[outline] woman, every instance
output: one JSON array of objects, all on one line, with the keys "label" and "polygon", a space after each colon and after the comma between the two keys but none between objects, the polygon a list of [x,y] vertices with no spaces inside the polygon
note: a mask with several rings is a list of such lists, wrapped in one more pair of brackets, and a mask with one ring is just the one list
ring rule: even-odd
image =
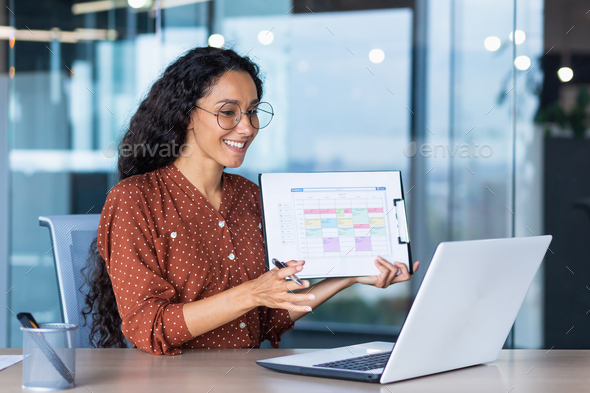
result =
[{"label": "woman", "polygon": [[[259,191],[256,185],[242,177],[224,173],[224,167],[239,167],[258,132],[272,117],[271,107],[261,103],[263,89],[258,68],[254,63],[232,51],[208,47],[193,49],[173,63],[155,83],[131,120],[129,129],[120,144],[119,175],[122,180],[111,189],[101,215],[96,246],[104,262],[97,258],[99,265],[87,303],[86,314],[103,305],[102,315],[94,314],[93,333],[101,336],[104,346],[124,343],[121,333],[137,347],[154,354],[179,355],[181,348],[256,348],[266,338],[277,348],[281,334],[293,327],[293,323],[339,291],[357,282],[382,287],[410,279],[407,267],[400,263],[392,264],[379,257],[375,263],[381,272],[380,276],[326,279],[310,289],[294,293],[300,286],[284,279],[301,270],[305,261],[290,261],[287,268],[265,272],[264,245]],[[119,332],[106,325],[117,321],[117,310],[108,286],[109,277],[122,323]],[[303,289],[311,284],[304,280]]]}]

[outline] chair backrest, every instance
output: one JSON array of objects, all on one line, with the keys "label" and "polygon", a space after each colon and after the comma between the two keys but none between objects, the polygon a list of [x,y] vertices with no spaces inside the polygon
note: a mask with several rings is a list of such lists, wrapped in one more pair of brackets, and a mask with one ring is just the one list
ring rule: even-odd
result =
[{"label": "chair backrest", "polygon": [[82,215],[75,215],[39,216],[39,225],[49,227],[57,275],[61,309],[63,322],[76,324],[80,327],[76,333],[76,343],[78,348],[90,348],[89,336],[90,328],[84,325],[84,319],[81,313],[88,288],[80,270],[87,265],[90,254],[90,244],[96,238],[101,214]]}]

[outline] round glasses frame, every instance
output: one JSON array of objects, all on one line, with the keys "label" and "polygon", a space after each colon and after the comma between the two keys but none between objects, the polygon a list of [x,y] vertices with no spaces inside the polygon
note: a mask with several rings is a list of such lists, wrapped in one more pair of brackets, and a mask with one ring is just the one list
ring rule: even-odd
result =
[{"label": "round glasses frame", "polygon": [[[196,105],[195,107],[204,111],[217,117],[217,122],[220,128],[226,130],[230,130],[236,127],[239,123],[243,114],[247,115],[251,125],[256,129],[260,129],[264,128],[268,126],[272,120],[274,116],[274,110],[271,104],[267,102],[261,102],[257,104],[256,108],[250,110],[242,113],[240,105],[232,102],[228,102],[223,105],[216,113],[209,111],[201,107]],[[240,112],[238,117],[234,120],[235,124],[231,127],[227,128],[222,126],[220,120],[220,112],[228,105],[234,105],[238,107]],[[260,127],[255,125],[252,121],[252,115],[256,114],[259,110],[264,112],[270,115],[270,118],[266,124]],[[263,104],[268,105],[269,110],[259,108]]]}]

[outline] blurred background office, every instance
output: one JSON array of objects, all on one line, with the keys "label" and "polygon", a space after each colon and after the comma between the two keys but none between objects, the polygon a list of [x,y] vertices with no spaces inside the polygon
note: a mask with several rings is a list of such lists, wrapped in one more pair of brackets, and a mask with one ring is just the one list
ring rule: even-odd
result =
[{"label": "blurred background office", "polygon": [[38,226],[39,215],[100,213],[108,191],[116,182],[116,147],[142,97],[166,65],[189,48],[206,45],[229,47],[258,61],[265,76],[265,100],[273,104],[276,115],[270,126],[260,132],[242,167],[232,171],[255,181],[259,172],[398,169],[402,171],[410,221],[413,257],[423,263],[412,281],[383,290],[359,286],[344,291],[297,324],[295,329],[283,336],[282,347],[324,347],[380,339],[394,341],[439,241],[553,234],[554,241],[519,314],[509,344],[519,348],[590,348],[590,142],[588,138],[590,95],[590,3],[580,0],[121,0],[92,1],[72,0],[1,1],[0,15],[0,347],[21,346],[21,335],[14,313],[30,310],[40,322],[61,320],[61,316],[51,242],[47,229]]}]

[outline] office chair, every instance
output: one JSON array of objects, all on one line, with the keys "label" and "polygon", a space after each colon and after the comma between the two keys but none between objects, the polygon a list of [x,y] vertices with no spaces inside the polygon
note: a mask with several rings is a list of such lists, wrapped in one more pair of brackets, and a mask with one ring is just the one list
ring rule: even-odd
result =
[{"label": "office chair", "polygon": [[59,293],[62,318],[65,323],[71,323],[79,326],[76,335],[76,344],[78,348],[91,348],[89,340],[90,326],[84,326],[84,319],[81,312],[88,289],[80,269],[85,267],[90,256],[90,244],[96,238],[101,214],[75,215],[39,216],[39,225],[49,227],[57,275]]}]

